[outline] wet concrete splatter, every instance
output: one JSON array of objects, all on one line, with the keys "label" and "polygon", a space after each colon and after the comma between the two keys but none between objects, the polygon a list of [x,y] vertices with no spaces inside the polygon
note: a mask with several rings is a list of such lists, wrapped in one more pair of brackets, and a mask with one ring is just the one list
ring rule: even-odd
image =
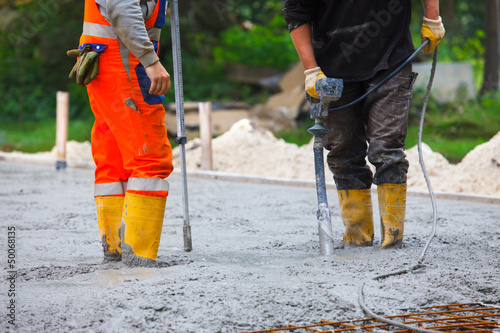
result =
[{"label": "wet concrete splatter", "polygon": [[[92,170],[72,169],[58,173],[51,167],[0,162],[0,247],[6,256],[7,226],[16,226],[18,270],[17,287],[17,329],[12,329],[5,320],[0,320],[0,332],[21,332],[237,332],[282,326],[288,323],[318,323],[321,319],[340,320],[359,318],[364,316],[356,301],[358,287],[363,280],[374,275],[414,264],[431,231],[432,210],[429,198],[409,197],[405,238],[402,249],[379,250],[380,231],[376,225],[374,247],[351,249],[341,247],[343,228],[334,191],[328,193],[334,224],[335,255],[327,257],[319,256],[316,215],[317,204],[315,189],[194,179],[190,179],[189,190],[193,243],[193,252],[183,252],[181,182],[176,174],[169,179],[171,185],[159,254],[159,268],[128,268],[120,263],[103,263],[93,195]],[[427,255],[426,267],[411,274],[368,283],[365,289],[367,305],[382,314],[397,314],[403,309],[417,310],[432,305],[471,301],[500,305],[500,207],[496,205],[438,199],[439,217],[438,233]],[[5,318],[7,297],[3,281],[0,296],[0,317]],[[2,264],[0,277],[4,282],[8,267]],[[378,211],[375,197],[374,212]]]}]

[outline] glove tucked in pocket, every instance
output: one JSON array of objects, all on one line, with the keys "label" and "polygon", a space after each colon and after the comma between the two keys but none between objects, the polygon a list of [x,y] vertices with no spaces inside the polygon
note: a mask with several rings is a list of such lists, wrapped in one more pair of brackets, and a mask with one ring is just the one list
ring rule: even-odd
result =
[{"label": "glove tucked in pocket", "polygon": [[79,48],[67,51],[67,55],[71,57],[78,57],[77,61],[70,73],[68,78],[72,79],[76,78],[76,83],[82,86],[86,86],[93,80],[97,77],[99,69],[99,54],[104,51],[108,45],[87,43],[79,46]]}]

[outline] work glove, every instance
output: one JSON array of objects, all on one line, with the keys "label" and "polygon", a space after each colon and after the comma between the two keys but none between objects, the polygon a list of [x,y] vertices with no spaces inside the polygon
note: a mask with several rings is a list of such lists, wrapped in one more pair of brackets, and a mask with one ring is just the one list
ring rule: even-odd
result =
[{"label": "work glove", "polygon": [[429,39],[429,43],[424,47],[424,53],[428,54],[434,51],[437,45],[444,36],[445,34],[445,29],[442,23],[441,17],[437,20],[431,20],[424,16],[423,19],[421,34],[421,40],[422,44],[426,39]]},{"label": "work glove", "polygon": [[305,90],[307,94],[316,99],[319,99],[318,95],[316,91],[316,83],[319,79],[326,78],[325,74],[321,71],[320,67],[317,67],[304,71],[305,76],[306,74],[305,85]]},{"label": "work glove", "polygon": [[77,61],[70,73],[68,77],[73,80],[76,76],[76,83],[82,86],[88,85],[92,80],[96,78],[99,70],[99,53],[93,51],[91,45],[87,45],[81,49],[83,50],[75,49],[67,51],[67,55],[71,57],[78,57]]}]

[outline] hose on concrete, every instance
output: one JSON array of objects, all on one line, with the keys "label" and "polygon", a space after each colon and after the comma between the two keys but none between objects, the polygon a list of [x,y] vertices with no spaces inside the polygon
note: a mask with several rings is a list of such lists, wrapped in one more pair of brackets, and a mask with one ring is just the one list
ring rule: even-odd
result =
[{"label": "hose on concrete", "polygon": [[418,137],[418,146],[419,162],[423,172],[432,203],[433,211],[433,226],[432,231],[422,252],[415,265],[408,268],[394,271],[378,275],[370,279],[364,281],[361,285],[358,291],[358,303],[366,314],[382,322],[406,329],[414,332],[433,333],[437,332],[437,331],[420,328],[398,322],[378,315],[368,308],[364,301],[364,288],[367,282],[370,281],[380,280],[392,276],[406,274],[410,272],[424,267],[423,262],[429,247],[436,234],[437,222],[437,207],[435,197],[425,165],[422,150],[422,134],[426,109],[435,74],[437,61],[437,47],[434,52],[433,59],[429,81],[427,88],[426,94],[424,99],[420,121]]}]

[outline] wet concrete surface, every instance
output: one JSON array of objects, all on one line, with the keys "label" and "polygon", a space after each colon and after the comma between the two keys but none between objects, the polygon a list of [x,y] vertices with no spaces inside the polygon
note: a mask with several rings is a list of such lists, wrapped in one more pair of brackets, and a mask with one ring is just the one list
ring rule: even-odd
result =
[{"label": "wet concrete surface", "polygon": [[[380,231],[376,221],[374,247],[357,249],[342,248],[342,227],[336,194],[328,191],[333,220],[335,255],[320,257],[316,221],[317,202],[314,188],[243,183],[194,178],[188,179],[193,245],[193,252],[183,252],[181,181],[177,173],[170,177],[170,189],[159,253],[160,268],[126,268],[120,263],[103,263],[93,196],[93,169],[71,169],[57,173],[53,167],[0,162],[0,243],[1,249],[0,332],[238,332],[273,328],[292,324],[312,324],[322,320],[345,320],[365,317],[357,302],[357,290],[362,281],[375,275],[415,264],[432,230],[432,210],[430,198],[409,196],[403,249],[379,251]],[[365,289],[367,305],[382,315],[398,314],[404,309],[419,310],[429,306],[454,303],[479,302],[500,306],[500,205],[494,204],[438,199],[439,222],[436,236],[425,259],[426,267],[413,273],[368,283]],[[12,297],[8,297],[7,227],[16,227],[15,327],[8,323],[7,307]],[[374,211],[378,210],[376,196],[373,197]]]}]

